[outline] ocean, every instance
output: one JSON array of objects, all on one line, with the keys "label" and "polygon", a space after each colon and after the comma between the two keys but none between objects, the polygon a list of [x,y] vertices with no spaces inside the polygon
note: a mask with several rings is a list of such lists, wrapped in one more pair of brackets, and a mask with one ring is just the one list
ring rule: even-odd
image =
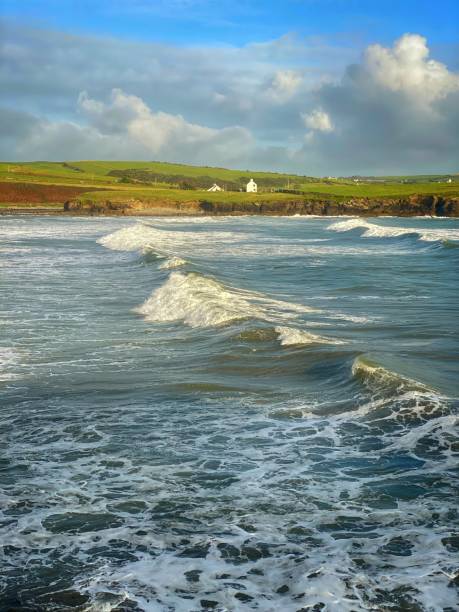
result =
[{"label": "ocean", "polygon": [[420,218],[227,217],[203,218],[91,218],[4,216],[0,223],[0,610],[126,612],[257,611],[290,612],[428,611],[452,612],[458,609],[459,522],[458,517],[458,326],[459,220]]}]

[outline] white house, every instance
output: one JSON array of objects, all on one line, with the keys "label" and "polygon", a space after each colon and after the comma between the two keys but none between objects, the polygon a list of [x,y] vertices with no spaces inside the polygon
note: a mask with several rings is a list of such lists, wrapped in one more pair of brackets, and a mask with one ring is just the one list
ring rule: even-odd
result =
[{"label": "white house", "polygon": [[257,184],[252,180],[254,179],[250,179],[246,186],[246,190],[247,192],[256,193],[257,191]]},{"label": "white house", "polygon": [[211,192],[217,192],[223,191],[223,189],[215,183],[206,191]]}]

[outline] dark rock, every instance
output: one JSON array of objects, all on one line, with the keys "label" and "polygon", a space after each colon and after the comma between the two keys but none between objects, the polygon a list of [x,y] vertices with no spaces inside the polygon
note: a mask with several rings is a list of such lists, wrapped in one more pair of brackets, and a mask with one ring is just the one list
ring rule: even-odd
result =
[{"label": "dark rock", "polygon": [[329,216],[350,215],[374,217],[379,216],[399,216],[403,217],[420,216],[459,217],[459,198],[454,196],[442,196],[415,194],[399,198],[370,198],[362,197],[345,200],[321,199],[309,199],[306,195],[293,200],[280,199],[276,201],[268,200],[232,202],[217,202],[204,199],[197,199],[180,202],[166,199],[113,201],[109,200],[97,201],[85,198],[78,198],[66,201],[63,210],[73,214],[98,215],[173,214],[178,212],[191,215],[209,214],[216,215],[296,215],[320,215]]}]

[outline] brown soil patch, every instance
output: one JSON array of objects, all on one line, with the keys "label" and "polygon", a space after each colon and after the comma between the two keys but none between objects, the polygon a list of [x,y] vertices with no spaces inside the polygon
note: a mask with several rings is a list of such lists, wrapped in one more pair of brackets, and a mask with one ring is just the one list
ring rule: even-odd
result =
[{"label": "brown soil patch", "polygon": [[18,183],[0,182],[0,202],[17,203],[62,203],[79,195],[82,193],[97,190],[93,187],[82,187],[59,185],[50,185],[31,183]]}]

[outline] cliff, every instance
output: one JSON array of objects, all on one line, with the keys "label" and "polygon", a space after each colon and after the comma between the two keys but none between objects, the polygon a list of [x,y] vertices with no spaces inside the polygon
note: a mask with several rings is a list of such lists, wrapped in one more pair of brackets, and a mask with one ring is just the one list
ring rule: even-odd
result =
[{"label": "cliff", "polygon": [[448,197],[428,195],[413,195],[394,199],[379,198],[354,198],[342,201],[330,199],[310,199],[298,197],[298,199],[273,201],[243,202],[214,202],[203,199],[199,199],[180,202],[164,199],[151,200],[99,201],[88,199],[75,199],[67,201],[64,205],[64,212],[76,215],[245,215],[269,215],[273,216],[290,215],[317,215],[330,216],[349,215],[374,217],[379,216],[424,216],[459,217],[459,197]]}]

